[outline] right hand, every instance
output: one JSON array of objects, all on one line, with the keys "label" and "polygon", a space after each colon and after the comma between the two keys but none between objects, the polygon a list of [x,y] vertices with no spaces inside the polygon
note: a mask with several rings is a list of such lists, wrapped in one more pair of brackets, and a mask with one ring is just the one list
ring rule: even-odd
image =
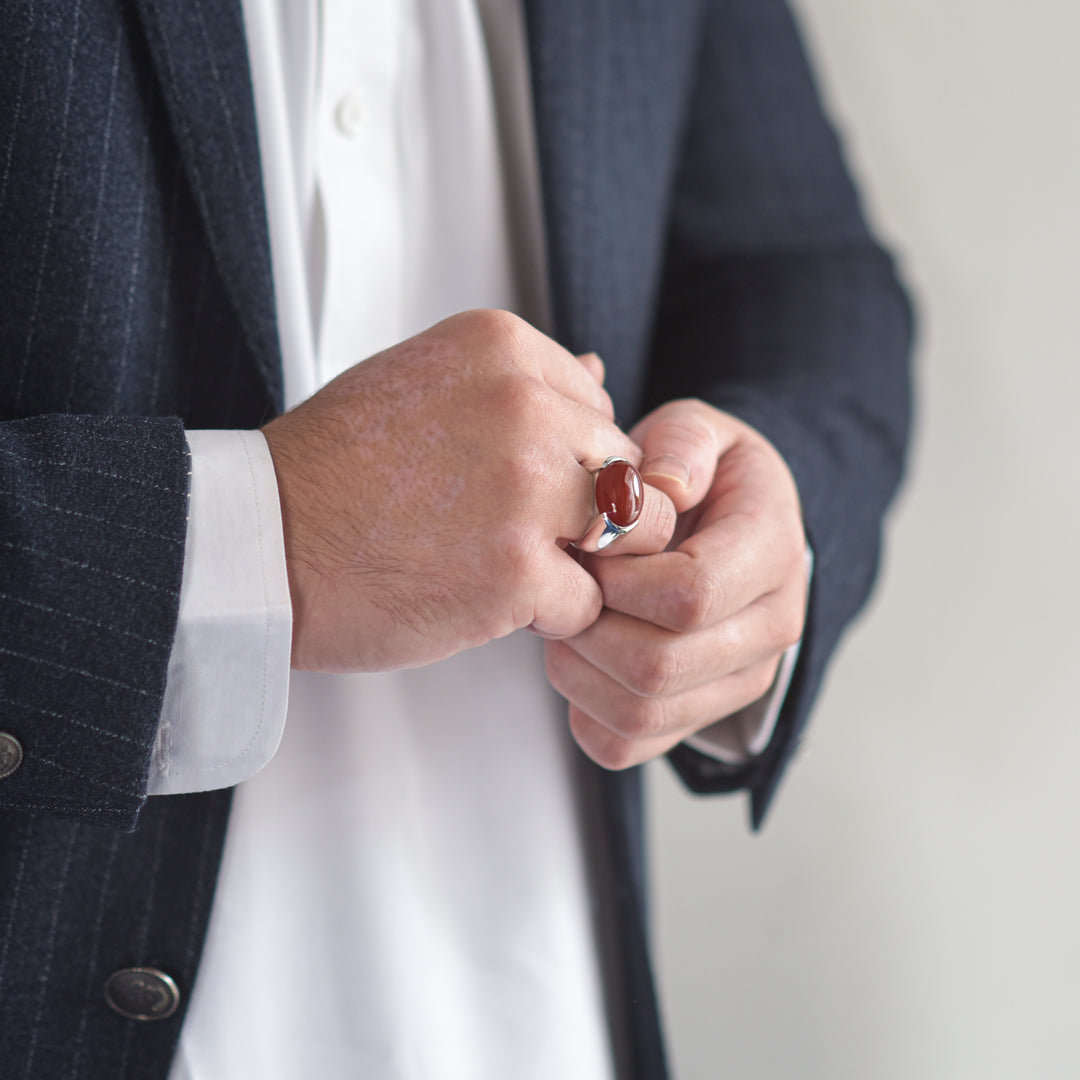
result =
[{"label": "right hand", "polygon": [[[564,546],[582,535],[593,511],[591,469],[613,454],[640,464],[640,450],[612,421],[611,400],[585,364],[525,322],[503,311],[476,311],[457,315],[345,372],[304,403],[264,427],[279,486],[293,617],[292,667],[320,671],[383,670],[427,664],[527,626],[548,637],[572,636],[592,624],[602,608],[601,589]],[[664,494],[648,488],[641,524],[615,546],[622,553],[662,551],[675,528],[675,510]]]}]

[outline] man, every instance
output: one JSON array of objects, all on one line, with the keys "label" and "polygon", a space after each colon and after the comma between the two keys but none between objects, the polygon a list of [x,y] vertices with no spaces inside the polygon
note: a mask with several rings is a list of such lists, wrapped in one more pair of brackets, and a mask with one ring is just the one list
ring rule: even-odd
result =
[{"label": "man", "polygon": [[[774,5],[652,4],[615,16],[598,3],[528,2],[520,31],[487,6],[418,4],[401,24],[327,3],[321,35],[288,4],[272,19],[228,5],[73,3],[58,12],[28,0],[3,15],[2,258],[4,595],[0,974],[5,1068],[24,1076],[269,1075],[459,1075],[549,1075],[570,1059],[584,1076],[664,1075],[644,945],[635,774],[584,769],[554,738],[515,627],[546,635],[550,680],[570,701],[569,730],[591,759],[617,770],[666,752],[695,789],[750,789],[757,823],[793,750],[829,652],[872,581],[880,519],[898,475],[906,423],[907,308],[888,261],[868,236],[784,12]],[[613,453],[642,463],[649,519],[604,554],[573,559],[565,549],[589,524],[591,471]],[[363,134],[362,104],[346,94],[308,112],[295,107],[333,80],[336,44],[388,43],[342,66],[394,63],[393,144]],[[547,269],[536,270],[537,240],[517,237],[530,159],[509,124],[513,39],[529,50]],[[391,182],[342,211],[351,173],[318,155],[349,152],[318,128],[306,167],[296,127],[331,119],[369,170]],[[296,676],[281,747],[282,643],[296,669],[375,671],[454,660],[386,681]],[[450,316],[459,282],[491,281],[489,308],[518,308],[553,334],[493,311],[420,321],[428,307]],[[754,712],[802,629],[800,659],[771,738]],[[485,214],[447,240],[479,189],[494,192],[513,224],[484,237]],[[461,115],[462,144],[439,150],[446,126],[419,121],[463,98],[478,107]],[[253,563],[258,649],[240,602],[215,615],[215,593],[243,594]],[[803,520],[816,565],[806,627]],[[479,55],[499,93],[467,86]],[[342,375],[296,410],[266,421],[339,370]],[[399,307],[416,317],[408,341],[390,332]],[[336,33],[334,18],[363,18],[362,32]],[[486,249],[491,256],[458,275],[453,266]],[[192,455],[191,525],[186,521],[188,445]],[[644,418],[624,436],[611,418]],[[422,291],[400,264],[423,267]]]}]

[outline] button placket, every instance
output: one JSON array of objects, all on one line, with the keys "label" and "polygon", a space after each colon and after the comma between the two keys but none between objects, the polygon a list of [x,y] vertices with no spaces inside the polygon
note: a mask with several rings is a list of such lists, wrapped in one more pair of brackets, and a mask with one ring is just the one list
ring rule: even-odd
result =
[{"label": "button placket", "polygon": [[402,13],[398,5],[356,6],[333,2],[326,7],[315,173],[325,229],[323,290],[318,334],[318,378],[325,382],[367,357],[408,336],[400,318],[404,300],[407,241],[403,201],[406,188],[402,150],[406,138],[399,115],[402,84],[408,74],[404,66]]},{"label": "button placket", "polygon": [[371,110],[367,97],[357,86],[339,100],[334,111],[334,122],[339,133],[348,138],[354,138],[363,133],[371,124]]}]

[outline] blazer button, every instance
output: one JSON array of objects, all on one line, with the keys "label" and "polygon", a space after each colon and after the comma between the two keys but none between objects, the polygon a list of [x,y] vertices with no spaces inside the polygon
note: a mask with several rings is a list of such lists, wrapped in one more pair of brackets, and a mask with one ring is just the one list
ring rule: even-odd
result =
[{"label": "blazer button", "polygon": [[23,751],[19,740],[9,733],[0,731],[0,779],[4,779],[14,773],[22,763]]},{"label": "blazer button", "polygon": [[176,982],[167,974],[153,967],[135,967],[116,971],[106,982],[104,990],[107,1002],[115,1011],[130,1019],[147,1021],[164,1019],[174,1014],[180,1002],[180,995]]}]

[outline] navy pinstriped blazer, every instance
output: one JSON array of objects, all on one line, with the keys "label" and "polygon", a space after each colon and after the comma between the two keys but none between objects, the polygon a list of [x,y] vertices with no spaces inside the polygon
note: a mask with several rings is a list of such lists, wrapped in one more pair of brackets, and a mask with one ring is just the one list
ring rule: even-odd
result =
[{"label": "navy pinstriped blazer", "polygon": [[[0,10],[0,728],[22,744],[22,765],[0,782],[0,1076],[152,1080],[166,1074],[204,937],[229,809],[229,791],[146,800],[145,783],[175,624],[189,477],[183,427],[257,427],[281,407],[281,380],[260,169],[242,24],[237,0],[7,0]],[[837,636],[865,599],[875,571],[881,518],[899,478],[907,429],[909,311],[888,259],[869,236],[781,0],[526,0],[557,337],[570,349],[603,354],[619,416],[628,418],[670,396],[698,395],[753,423],[785,454],[798,483],[817,567],[807,630],[797,674],[773,742],[758,762],[734,770],[679,749],[671,760],[695,791],[749,790],[757,824],[793,751]],[[665,1071],[644,935],[637,774],[593,772],[594,812],[603,828],[601,890],[614,1023],[625,1077],[659,1080]],[[183,994],[176,1016],[153,1022],[128,1021],[108,1008],[101,989],[110,972],[145,963],[170,972]]]}]

